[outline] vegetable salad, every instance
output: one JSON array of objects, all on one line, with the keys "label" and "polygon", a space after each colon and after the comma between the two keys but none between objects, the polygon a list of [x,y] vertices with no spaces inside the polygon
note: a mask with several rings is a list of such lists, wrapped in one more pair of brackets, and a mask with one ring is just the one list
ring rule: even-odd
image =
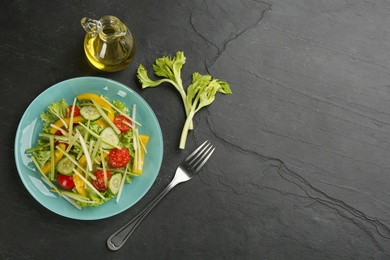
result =
[{"label": "vegetable salad", "polygon": [[42,175],[44,181],[50,186],[52,191],[58,194],[79,209],[90,206],[98,206],[115,197],[117,202],[119,201],[125,184],[131,183],[132,178],[142,174],[147,145],[149,137],[145,135],[139,134],[140,123],[136,121],[136,105],[129,109],[122,101],[111,101],[104,97],[93,93],[83,93],[75,97],[72,104],[68,104],[65,99],[60,100],[49,105],[47,109],[40,115],[43,125],[43,129],[39,136],[36,146],[26,150],[26,154],[30,152],[32,160]]}]

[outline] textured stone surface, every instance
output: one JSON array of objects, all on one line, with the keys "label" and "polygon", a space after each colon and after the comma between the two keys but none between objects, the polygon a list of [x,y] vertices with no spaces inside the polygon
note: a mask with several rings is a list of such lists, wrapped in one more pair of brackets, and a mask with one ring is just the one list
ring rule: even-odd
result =
[{"label": "textured stone surface", "polygon": [[[0,166],[2,170],[0,185],[0,259],[81,259],[85,257],[103,259],[390,259],[390,162],[389,158],[390,144],[390,5],[385,1],[248,1],[98,1],[50,1],[41,6],[31,1],[7,1],[0,4],[1,104]],[[63,218],[45,209],[31,197],[20,180],[14,163],[13,146],[16,129],[23,112],[36,96],[50,86],[65,79],[87,75],[106,77],[125,84],[139,93],[153,108],[160,122],[164,138],[164,161],[158,178],[146,196],[133,207],[121,214],[104,220],[80,221]],[[184,114],[178,94],[169,85],[143,91],[134,76],[140,62],[149,68],[156,58],[166,55],[172,56],[181,49],[188,58],[182,73],[184,83],[188,85],[192,72],[209,73],[230,83],[234,95],[218,96],[213,104],[195,116],[195,129],[188,137],[187,150],[179,152],[178,145]],[[99,18],[107,13],[117,16],[129,26],[136,38],[137,50],[133,63],[123,71],[109,74],[94,70],[85,59],[82,46],[84,32],[79,22],[82,17]],[[177,165],[186,154],[204,139],[209,139],[218,146],[215,154],[198,177],[175,188],[143,223],[120,251],[112,253],[105,246],[106,238],[141,209],[168,184]]]}]

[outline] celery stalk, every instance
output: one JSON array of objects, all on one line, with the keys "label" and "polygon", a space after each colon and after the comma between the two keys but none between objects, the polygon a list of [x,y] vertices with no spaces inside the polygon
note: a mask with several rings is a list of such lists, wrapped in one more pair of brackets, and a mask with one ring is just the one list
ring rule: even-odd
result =
[{"label": "celery stalk", "polygon": [[79,194],[77,194],[73,192],[67,191],[62,191],[62,194],[67,196],[71,198],[72,199],[85,203],[95,204],[96,202],[97,201],[93,201],[88,197],[83,196]]},{"label": "celery stalk", "polygon": [[92,163],[90,155],[85,141],[79,131],[76,128],[77,133],[79,134],[78,137],[79,135],[79,140],[83,149],[84,153],[84,154],[86,158],[88,169],[90,171],[92,171]]},{"label": "celery stalk", "polygon": [[179,147],[180,149],[184,149],[185,147],[188,134],[189,128],[191,121],[192,120],[195,113],[191,111],[188,116],[183,127],[182,133],[181,135]]},{"label": "celery stalk", "polygon": [[103,152],[103,150],[101,146],[99,147],[100,151],[100,156],[103,169],[103,173],[104,181],[105,186],[108,186],[108,178],[106,169],[104,161]]},{"label": "celery stalk", "polygon": [[[144,66],[140,64],[137,70],[137,76],[143,88],[151,87],[155,87],[163,83],[169,83],[176,88],[177,91],[179,92],[182,99],[186,114],[187,115],[189,114],[190,106],[189,108],[186,102],[186,93],[183,86],[181,76],[181,69],[185,63],[186,59],[183,52],[177,52],[174,58],[164,56],[164,57],[156,59],[155,63],[153,66],[156,75],[164,78],[154,81],[150,79]],[[192,122],[191,124],[191,130],[192,128]]]},{"label": "celery stalk", "polygon": [[95,144],[94,148],[92,152],[92,158],[95,160],[97,157],[97,153],[99,149],[100,145],[101,147],[102,138],[100,137],[99,136]]},{"label": "celery stalk", "polygon": [[69,135],[72,135],[73,127],[74,113],[76,102],[76,100],[78,99],[74,98],[71,111],[70,112],[70,120],[69,127],[68,131]]},{"label": "celery stalk", "polygon": [[91,156],[91,159],[93,159],[92,152],[93,154],[93,150],[95,143],[95,141],[94,140],[90,140],[89,144],[88,151]]},{"label": "celery stalk", "polygon": [[195,113],[201,108],[210,105],[215,100],[215,96],[217,92],[225,94],[231,94],[230,85],[226,82],[224,82],[217,79],[212,79],[211,75],[202,75],[198,73],[193,73],[192,78],[192,83],[185,92],[182,84],[181,75],[181,71],[186,59],[183,52],[177,52],[174,58],[166,57],[158,58],[153,66],[154,71],[157,76],[164,77],[163,79],[155,80],[150,79],[144,66],[140,64],[137,71],[137,76],[143,88],[151,87],[155,87],[165,82],[171,83],[179,92],[182,98],[186,114],[186,120],[182,132],[179,148],[184,150],[188,132],[188,131],[193,129],[193,118]]},{"label": "celery stalk", "polygon": [[50,144],[50,163],[51,161],[50,167],[51,165],[50,174],[50,179],[53,180],[54,180],[55,176],[55,162],[54,145],[54,138],[51,137],[49,140]]},{"label": "celery stalk", "polygon": [[50,180],[42,171],[39,165],[34,156],[31,157],[31,158],[36,167],[41,174],[42,176],[49,185],[52,188],[59,194],[61,195],[61,192],[60,191]]},{"label": "celery stalk", "polygon": [[68,147],[66,149],[67,152],[69,152],[79,137],[80,133],[78,131],[76,134],[69,139]]},{"label": "celery stalk", "polygon": [[124,184],[125,181],[128,168],[128,166],[127,164],[124,171],[124,175],[123,173],[122,177],[119,190],[117,195],[116,202],[118,203],[119,201],[123,190]]},{"label": "celery stalk", "polygon": [[65,136],[53,135],[54,134],[43,133],[39,133],[39,137],[52,138],[54,138],[56,140],[65,141],[69,141],[69,137]]},{"label": "celery stalk", "polygon": [[[132,128],[133,134],[133,141],[134,153],[134,157],[133,162],[135,170],[136,169],[138,169],[139,157],[139,144],[137,134],[138,130],[137,126],[134,126],[134,128]],[[132,113],[132,117],[135,121],[136,119],[136,105],[133,105]]]}]

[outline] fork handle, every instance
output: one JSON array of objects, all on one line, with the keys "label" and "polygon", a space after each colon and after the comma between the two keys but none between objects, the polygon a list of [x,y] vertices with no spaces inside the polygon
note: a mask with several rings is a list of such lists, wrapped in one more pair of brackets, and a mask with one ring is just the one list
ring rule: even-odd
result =
[{"label": "fork handle", "polygon": [[167,187],[158,194],[156,198],[147,205],[137,216],[132,219],[117,231],[110,236],[107,240],[107,245],[110,250],[115,251],[121,248],[129,237],[130,237],[135,230],[142,221],[152,210],[165,196],[168,192],[180,182],[174,178],[167,186]]}]

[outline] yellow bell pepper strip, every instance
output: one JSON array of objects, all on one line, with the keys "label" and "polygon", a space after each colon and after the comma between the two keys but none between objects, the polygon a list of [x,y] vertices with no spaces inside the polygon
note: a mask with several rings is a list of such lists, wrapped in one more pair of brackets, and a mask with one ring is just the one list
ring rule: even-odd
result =
[{"label": "yellow bell pepper strip", "polygon": [[[57,165],[57,164],[62,157],[63,157],[63,153],[57,149],[56,150],[54,153],[54,164]],[[41,169],[43,174],[47,174],[48,173],[51,171],[51,161],[47,161],[43,167]],[[62,143],[58,145],[62,148],[65,149],[65,144],[62,144]]]},{"label": "yellow bell pepper strip", "polygon": [[[64,121],[69,125],[70,121],[70,118],[63,118],[61,121],[60,119],[55,122],[54,125],[60,128],[64,126],[63,120]],[[79,123],[84,121],[84,118],[81,116],[75,116],[73,119],[73,123]],[[57,129],[53,127],[51,127],[50,132],[51,134],[55,134],[57,131]]]},{"label": "yellow bell pepper strip", "polygon": [[79,94],[77,97],[78,100],[88,101],[92,99],[100,106],[104,108],[107,112],[108,119],[109,118],[112,122],[114,119],[114,112],[111,106],[104,101],[101,97],[96,94],[92,93],[82,93],[84,94]]},{"label": "yellow bell pepper strip", "polygon": [[85,183],[77,174],[73,174],[72,176],[74,184],[75,184],[75,188],[76,190],[80,195],[87,196],[87,192],[85,188]]},{"label": "yellow bell pepper strip", "polygon": [[[78,161],[81,166],[86,166],[87,161],[86,160],[86,156],[84,155],[82,155]],[[81,172],[80,170],[79,172]]]},{"label": "yellow bell pepper strip", "polygon": [[149,136],[140,134],[139,136],[140,142],[142,142],[143,145],[141,145],[140,154],[141,158],[139,161],[139,166],[140,166],[137,170],[134,163],[133,165],[133,169],[132,173],[139,175],[142,174],[143,164],[144,166],[144,161],[145,149],[147,144],[149,140]]},{"label": "yellow bell pepper strip", "polygon": [[[87,196],[87,193],[85,187],[85,183],[77,174],[73,174],[72,176],[75,186],[76,190],[80,195]],[[78,161],[78,162],[81,166],[85,166],[87,163],[86,157],[84,154]],[[77,170],[78,172],[82,172],[82,170],[78,168]]]}]

